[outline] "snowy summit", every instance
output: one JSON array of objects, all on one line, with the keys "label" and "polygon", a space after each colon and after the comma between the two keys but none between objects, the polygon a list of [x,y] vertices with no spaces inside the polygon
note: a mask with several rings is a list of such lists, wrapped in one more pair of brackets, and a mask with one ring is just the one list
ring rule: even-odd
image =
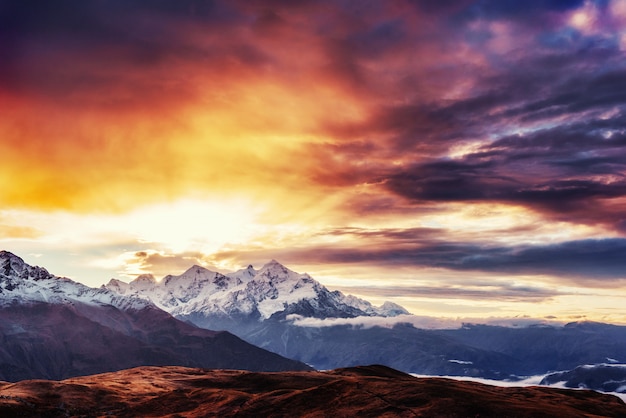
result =
[{"label": "snowy summit", "polygon": [[136,298],[128,298],[104,288],[96,289],[89,287],[66,278],[53,275],[43,268],[26,264],[21,258],[7,251],[0,251],[0,305],[23,304],[35,302],[43,302],[57,304],[65,304],[75,302],[93,305],[112,305],[121,309],[140,309],[152,305],[149,301]]},{"label": "snowy summit", "polygon": [[320,318],[348,318],[362,316],[394,316],[408,313],[404,308],[388,301],[380,307],[375,307],[370,303],[362,299],[336,291],[331,291],[307,274],[296,273],[275,260],[271,260],[257,271],[251,266],[232,273],[223,274],[195,265],[179,276],[168,275],[156,282],[153,277],[143,275],[128,283],[113,279],[105,287],[122,295],[131,295],[147,299],[176,317],[201,316],[243,317],[260,319],[284,319],[289,315]]}]

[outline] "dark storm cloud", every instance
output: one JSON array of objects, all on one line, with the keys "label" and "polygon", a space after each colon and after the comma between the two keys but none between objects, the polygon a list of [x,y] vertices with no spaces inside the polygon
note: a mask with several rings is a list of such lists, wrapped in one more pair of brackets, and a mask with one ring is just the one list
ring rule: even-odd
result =
[{"label": "dark storm cloud", "polygon": [[574,221],[595,223],[599,221],[607,223],[622,222],[611,211],[603,212],[603,201],[626,196],[626,180],[623,173],[626,168],[626,133],[623,128],[624,117],[621,113],[610,119],[586,121],[552,127],[527,134],[502,137],[459,159],[438,159],[400,169],[386,178],[384,187],[399,195],[417,202],[428,201],[500,202],[520,204],[541,211],[551,212],[553,216],[565,212],[579,212]]},{"label": "dark storm cloud", "polygon": [[[581,213],[580,222],[621,222],[622,216],[615,219],[613,211],[603,211],[602,199],[619,198],[626,192],[623,173],[626,150],[624,125],[626,112],[626,68],[618,58],[622,54],[615,49],[591,48],[578,53],[548,52],[538,57],[524,55],[483,80],[479,75],[475,96],[453,101],[417,101],[413,103],[380,107],[365,124],[334,129],[337,134],[352,137],[368,138],[372,151],[364,157],[362,149],[346,147],[332,151],[345,155],[331,175],[327,171],[320,173],[317,180],[329,184],[341,178],[341,184],[357,183],[382,184],[385,189],[419,204],[431,201],[497,202],[521,204],[537,210],[556,213],[594,207],[597,211]],[[476,151],[459,158],[450,159],[446,154],[453,146],[478,139],[486,143]],[[409,162],[401,166],[387,164],[395,158]],[[376,134],[385,139],[378,142],[372,139]]]},{"label": "dark storm cloud", "polygon": [[[208,22],[216,24],[231,24],[241,20],[241,16],[225,2],[206,0],[153,0],[148,3],[138,0],[111,0],[99,1],[61,0],[50,2],[43,0],[24,0],[19,2],[13,1],[3,1],[0,5],[0,17],[2,21],[2,31],[6,34],[13,34],[17,37],[32,35],[65,36],[72,38],[79,37],[85,41],[100,41],[104,42],[137,39],[147,35],[159,36],[158,32],[146,32],[147,22],[161,18]],[[137,27],[127,27],[123,26],[130,18],[136,19]]]},{"label": "dark storm cloud", "polygon": [[439,1],[423,0],[411,0],[410,3],[414,4],[422,11],[429,13],[439,14],[445,12],[455,11],[466,18],[485,18],[494,19],[506,17],[517,19],[531,15],[548,12],[562,12],[580,7],[584,2],[584,0],[530,0],[522,2],[514,0],[481,0],[477,1],[467,0],[443,0]]},{"label": "dark storm cloud", "polygon": [[[72,94],[78,92],[87,94],[108,89],[109,100],[115,96],[116,89],[123,88],[140,95],[152,90],[162,89],[164,84],[156,76],[163,78],[164,66],[174,71],[180,62],[196,62],[201,59],[210,60],[219,57],[233,57],[244,62],[252,60],[257,63],[259,55],[251,45],[223,43],[199,45],[188,33],[201,26],[206,36],[214,36],[248,22],[248,18],[226,2],[194,0],[161,0],[148,2],[115,0],[99,1],[83,1],[63,0],[54,2],[28,0],[19,2],[7,1],[0,6],[0,59],[0,87],[12,91],[41,95],[64,100]],[[143,72],[143,77],[134,76],[138,71]]]},{"label": "dark storm cloud", "polygon": [[562,114],[573,114],[590,110],[609,108],[615,106],[623,106],[626,101],[626,69],[621,68],[610,72],[586,77],[573,77],[565,83],[554,88],[549,97],[534,100],[505,112],[503,116],[523,116],[523,121],[530,121],[544,119]]},{"label": "dark storm cloud", "polygon": [[[325,56],[319,67],[354,91],[388,98],[377,103],[364,123],[322,127],[322,131],[342,138],[317,155],[326,161],[328,154],[343,155],[333,168],[313,177],[319,182],[345,186],[361,183],[384,183],[388,190],[413,200],[526,202],[531,206],[564,207],[589,199],[621,196],[624,188],[620,181],[609,184],[579,176],[583,174],[619,173],[625,143],[612,139],[604,142],[601,129],[589,133],[582,129],[601,122],[600,115],[615,108],[623,110],[626,102],[626,67],[614,37],[604,34],[584,34],[564,24],[566,14],[584,5],[584,0],[537,0],[522,2],[511,0],[470,0],[377,2],[296,2],[274,1],[234,2],[193,0],[124,1],[118,0],[87,2],[64,0],[55,3],[30,0],[19,2],[3,1],[0,11],[3,62],[0,84],[8,88],[28,86],[58,97],[96,85],[107,86],[122,83],[140,96],[166,87],[150,69],[169,65],[170,59],[199,62],[208,67],[224,66],[231,59],[255,71],[265,65],[276,69],[277,60],[258,48],[255,39],[241,36],[243,29],[256,28],[262,36],[287,36],[295,30],[310,33],[309,41],[317,40]],[[521,38],[530,38],[530,48],[505,54],[490,50],[489,43],[500,35],[489,26],[476,30],[474,22],[488,22],[506,20]],[[478,138],[496,138],[479,153],[453,163],[438,158],[458,143]],[[65,59],[69,53],[76,61],[93,59],[100,68],[123,65],[118,71],[74,71],[75,62]],[[463,82],[471,84],[470,95],[444,99],[445,88]],[[402,171],[388,165],[389,161],[416,156]],[[146,69],[146,77],[124,79],[127,68]],[[536,124],[554,125],[523,136],[510,135],[510,130],[536,130]],[[481,56],[489,67],[478,71],[466,59]],[[613,117],[605,130],[620,130],[625,118]],[[174,85],[181,95],[193,95],[193,88],[177,81]],[[200,27],[205,43],[188,35],[187,30]],[[392,67],[398,56],[420,65]],[[565,33],[571,34],[566,43],[550,44]],[[613,147],[611,154],[593,154],[608,148],[607,142]],[[602,16],[606,15],[604,3],[596,1]],[[433,94],[426,84],[443,86]],[[527,27],[540,19],[543,27]],[[454,58],[463,47],[470,52]],[[528,167],[538,178],[528,179]],[[429,23],[423,31],[415,22]],[[544,146],[527,147],[529,140]],[[376,91],[378,84],[386,87],[384,92]],[[407,5],[403,12],[389,12]],[[581,170],[575,178],[570,178],[574,170]],[[220,41],[208,41],[215,35]],[[358,159],[358,168],[351,159]]]},{"label": "dark storm cloud", "polygon": [[[549,68],[542,64],[547,58],[522,57],[522,61],[526,60],[539,61],[531,64],[514,62],[511,66],[516,68],[505,69],[501,74],[480,80],[479,90],[474,96],[453,101],[404,104],[382,108],[363,130],[395,134],[398,150],[429,149],[434,153],[439,152],[457,141],[489,135],[494,135],[511,128],[523,129],[527,126],[532,127],[531,122],[542,122],[549,124],[557,124],[553,120],[559,117],[573,118],[580,114],[579,119],[600,122],[598,117],[601,112],[624,108],[626,101],[626,67],[606,71],[603,67],[590,71],[579,67],[588,67],[593,60],[600,59],[605,65],[616,58],[616,50],[611,54],[586,52],[570,66],[561,63],[559,67]],[[580,115],[584,112],[593,112],[589,115]]]},{"label": "dark storm cloud", "polygon": [[[535,297],[544,298],[556,295],[555,291],[503,283],[487,279],[480,281],[475,279],[477,272],[498,274],[504,277],[522,275],[549,275],[560,283],[595,286],[609,286],[616,281],[626,281],[626,238],[588,239],[541,245],[500,245],[484,242],[462,242],[439,237],[431,230],[419,228],[411,231],[383,230],[369,233],[357,229],[337,230],[335,234],[351,234],[363,239],[359,245],[328,244],[323,246],[314,245],[304,248],[266,248],[243,251],[224,251],[213,254],[216,259],[225,258],[237,261],[241,265],[246,263],[261,264],[273,257],[287,264],[340,264],[385,267],[392,278],[394,268],[435,268],[473,274],[457,286],[449,280],[435,289],[451,294],[459,294],[463,290],[485,292],[487,287],[497,287],[503,297]],[[378,277],[383,283],[386,277]],[[426,288],[419,291],[430,291]]]},{"label": "dark storm cloud", "polygon": [[[551,217],[569,213],[568,221],[594,224],[600,222],[622,229],[624,218],[605,204],[608,200],[626,196],[624,173],[626,147],[624,126],[626,111],[626,70],[618,45],[606,37],[595,35],[586,39],[582,36],[559,50],[539,46],[536,51],[517,51],[509,58],[500,56],[486,76],[476,75],[473,95],[457,100],[428,100],[382,108],[362,131],[379,132],[387,138],[385,145],[393,147],[397,155],[414,155],[415,162],[398,167],[377,167],[368,181],[384,185],[386,189],[417,204],[430,201],[445,202],[496,202],[520,204],[545,213]],[[452,159],[445,154],[457,144],[482,139],[485,144],[474,152]],[[537,5],[556,11],[577,6],[576,2],[564,4],[538,1]]]},{"label": "dark storm cloud", "polygon": [[[541,210],[556,211],[571,211],[594,203],[594,199],[601,199],[621,197],[626,194],[626,183],[623,179],[607,184],[600,181],[586,180],[532,179],[532,182],[522,177],[518,178],[493,163],[478,164],[444,161],[421,165],[389,177],[385,187],[399,195],[418,201],[451,201],[475,202],[488,201],[520,204]],[[555,163],[559,165],[572,165],[579,170],[586,169],[591,171],[595,168],[605,166],[605,171],[611,171],[609,167],[617,165],[623,166],[623,162],[608,157],[597,160],[581,160]]]},{"label": "dark storm cloud", "polygon": [[[133,0],[70,1],[0,0],[0,90],[50,97],[54,103],[70,100],[104,101],[118,107],[125,101],[147,105],[190,99],[201,86],[219,96],[226,81],[248,92],[247,76],[274,85],[284,82],[295,99],[306,89],[323,91],[342,105],[347,96],[363,107],[317,124],[301,134],[315,136],[315,144],[304,148],[296,165],[310,167],[305,181],[351,194],[353,187],[367,185],[370,192],[345,203],[349,215],[412,213],[417,219],[430,205],[463,202],[520,205],[545,215],[547,222],[557,219],[576,225],[604,225],[626,233],[626,219],[620,199],[626,199],[626,64],[616,17],[609,16],[605,2],[542,0],[285,1]],[[379,247],[292,249],[284,252],[287,261],[356,262],[445,268],[455,270],[623,278],[626,268],[624,239],[583,240],[543,246],[489,246],[455,240],[445,243],[437,241],[437,229],[419,228],[370,231],[345,228],[325,233],[373,240]],[[586,31],[568,24],[569,15],[586,4],[597,7],[597,23]],[[135,262],[145,267],[179,264],[158,254],[138,253]],[[257,259],[283,258],[273,250],[265,250]],[[476,145],[464,154],[452,152],[469,143]],[[346,107],[357,107],[346,99]]]},{"label": "dark storm cloud", "polygon": [[[55,2],[27,0],[21,2],[3,1],[0,6],[0,88],[13,92],[34,94],[64,101],[76,93],[94,92],[106,95],[108,101],[120,105],[120,100],[114,100],[119,89],[137,101],[153,92],[190,98],[194,93],[193,77],[180,77],[186,73],[205,75],[203,79],[208,84],[217,72],[221,77],[243,71],[261,75],[285,75],[286,79],[305,79],[310,76],[334,79],[337,87],[367,93],[378,79],[376,72],[364,71],[364,65],[401,51],[408,46],[407,22],[393,14],[388,17],[390,7],[384,2],[318,2],[175,0],[142,1],[106,0],[89,2],[66,0]],[[308,68],[299,67],[300,53],[318,54]],[[143,102],[150,104],[156,94]],[[215,91],[224,87],[216,82]]]},{"label": "dark storm cloud", "polygon": [[[307,255],[300,254],[302,260],[326,263],[360,263],[393,266],[432,267],[463,271],[477,271],[507,274],[545,274],[552,275],[565,282],[575,282],[617,280],[626,280],[626,239],[613,238],[611,239],[595,239],[572,241],[552,245],[502,246],[472,243],[425,241],[412,246],[399,245],[395,248],[373,248],[347,249],[329,247],[316,249]],[[291,251],[287,251],[289,259],[296,254]]]},{"label": "dark storm cloud", "polygon": [[566,276],[598,278],[605,278],[626,279],[626,260],[623,256],[626,246],[626,240],[619,238],[615,239],[587,240],[573,241],[550,245],[527,246],[507,248],[503,247],[490,248],[486,250],[467,248],[467,254],[454,260],[443,259],[442,264],[450,268],[464,270],[473,270],[533,273],[544,273]]},{"label": "dark storm cloud", "polygon": [[551,12],[563,12],[577,8],[584,4],[584,0],[530,0],[522,2],[514,0],[480,0],[471,2],[463,12],[464,17],[470,18],[497,19],[505,18],[516,19],[532,17]]}]

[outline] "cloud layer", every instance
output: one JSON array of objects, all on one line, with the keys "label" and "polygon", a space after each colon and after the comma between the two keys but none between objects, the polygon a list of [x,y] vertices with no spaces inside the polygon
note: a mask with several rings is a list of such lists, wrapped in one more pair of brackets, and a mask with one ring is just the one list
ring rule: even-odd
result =
[{"label": "cloud layer", "polygon": [[[179,268],[188,260],[232,266],[274,258],[299,266],[332,265],[336,276],[355,267],[422,272],[427,270],[474,279],[478,276],[524,277],[526,287],[498,284],[495,293],[508,300],[553,300],[563,294],[553,286],[607,287],[624,286],[626,238],[626,7],[622,0],[502,0],[280,1],[276,0],[226,1],[183,0],[82,2],[63,0],[49,4],[29,0],[0,3],[0,156],[0,230],[7,240],[46,240],[47,226],[16,220],[15,211],[116,216],[185,199],[214,202],[234,225],[233,215],[249,210],[254,216],[241,216],[245,239],[211,238],[210,250],[195,234],[117,233],[116,242],[136,243],[116,250],[121,272]],[[414,291],[472,299],[492,290],[446,284],[414,283]],[[166,214],[145,229],[159,230],[171,215]],[[204,223],[219,226],[220,213],[212,212]],[[380,289],[381,294],[406,285],[406,281]],[[178,236],[176,248],[168,240]]]}]

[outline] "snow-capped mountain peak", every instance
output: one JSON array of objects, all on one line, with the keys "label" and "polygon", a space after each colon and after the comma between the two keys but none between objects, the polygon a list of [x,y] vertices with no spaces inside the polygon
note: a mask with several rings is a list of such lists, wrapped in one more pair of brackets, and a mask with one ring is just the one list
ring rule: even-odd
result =
[{"label": "snow-capped mountain peak", "polygon": [[142,274],[137,277],[134,281],[136,284],[140,284],[153,285],[157,282],[155,277],[151,274]]},{"label": "snow-capped mountain peak", "polygon": [[110,290],[126,295],[132,295],[149,299],[158,306],[176,316],[185,318],[208,317],[218,316],[223,318],[244,317],[262,320],[271,318],[284,319],[289,315],[296,314],[300,316],[322,318],[337,317],[378,316],[393,316],[408,312],[398,305],[389,303],[379,308],[374,307],[367,301],[336,291],[331,291],[307,274],[301,274],[289,269],[274,259],[257,271],[250,265],[246,268],[224,275],[199,266],[194,266],[178,276],[168,275],[159,282],[136,279],[128,284],[111,281],[107,286]]},{"label": "snow-capped mountain peak", "polygon": [[129,284],[114,278],[112,278],[106,285],[102,285],[101,288],[108,289],[120,294],[124,294],[124,290],[126,290],[129,286]]},{"label": "snow-capped mountain peak", "polygon": [[0,281],[11,287],[10,281],[17,278],[24,280],[31,279],[36,281],[51,278],[52,276],[46,269],[39,267],[33,267],[28,265],[19,257],[7,251],[0,251]]},{"label": "snow-capped mountain peak", "polygon": [[410,313],[403,307],[395,303],[389,301],[385,301],[378,309],[380,316],[384,316],[391,317],[401,315],[406,315]]},{"label": "snow-capped mountain peak", "polygon": [[0,305],[7,305],[15,303],[20,304],[35,302],[45,302],[59,304],[78,302],[91,305],[112,305],[121,309],[140,309],[153,305],[149,302],[141,299],[123,297],[117,292],[104,287],[97,289],[91,288],[82,284],[63,277],[58,277],[51,274],[44,268],[28,265],[19,257],[7,251],[0,251]]},{"label": "snow-capped mountain peak", "polygon": [[209,270],[203,267],[198,265],[194,265],[183,273],[177,276],[171,275],[165,276],[161,282],[163,286],[181,285],[185,285],[192,282],[197,281],[202,281],[207,280],[215,276],[216,273]]},{"label": "snow-capped mountain peak", "polygon": [[265,265],[257,272],[257,277],[264,277],[271,280],[278,280],[283,281],[291,279],[297,279],[300,275],[291,270],[287,268],[276,260],[272,260]]},{"label": "snow-capped mountain peak", "polygon": [[241,280],[243,282],[248,282],[252,280],[258,273],[258,272],[252,265],[248,265],[247,268],[243,269],[230,273],[226,274],[226,276],[232,278]]}]

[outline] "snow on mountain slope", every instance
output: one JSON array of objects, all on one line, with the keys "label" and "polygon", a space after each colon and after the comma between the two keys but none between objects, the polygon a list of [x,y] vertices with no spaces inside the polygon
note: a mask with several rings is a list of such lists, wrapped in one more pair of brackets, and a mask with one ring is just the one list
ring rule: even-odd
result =
[{"label": "snow on mountain slope", "polygon": [[231,317],[236,316],[255,317],[259,319],[282,318],[292,314],[315,318],[373,316],[392,316],[409,313],[399,305],[388,302],[379,308],[373,306],[368,302],[350,295],[346,296],[337,291],[330,291],[307,274],[299,274],[272,260],[257,271],[251,266],[233,273],[223,274],[211,271],[199,266],[194,266],[179,276],[168,275],[158,282],[152,277],[142,275],[128,284],[114,279],[107,284],[106,288],[122,295],[133,295],[151,300],[154,304],[176,316],[202,315]]},{"label": "snow on mountain slope", "polygon": [[0,251],[0,307],[16,303],[21,304],[31,302],[44,302],[56,304],[70,303],[74,301],[92,305],[111,305],[121,309],[141,309],[152,305],[149,301],[136,298],[129,298],[104,288],[95,289],[73,281],[67,278],[54,276],[43,268],[26,264],[21,258],[7,251]]},{"label": "snow on mountain slope", "polygon": [[[175,318],[146,299],[124,296],[104,288],[96,289],[51,274],[43,268],[30,266],[20,258],[6,251],[0,251],[0,356],[0,380],[18,380],[38,378],[62,379],[72,376],[105,372],[146,365],[176,365],[209,368],[247,369],[268,371],[291,370],[309,370],[308,366],[256,347],[229,333],[202,329]],[[145,276],[137,281],[139,287],[147,285],[155,279]]]}]

